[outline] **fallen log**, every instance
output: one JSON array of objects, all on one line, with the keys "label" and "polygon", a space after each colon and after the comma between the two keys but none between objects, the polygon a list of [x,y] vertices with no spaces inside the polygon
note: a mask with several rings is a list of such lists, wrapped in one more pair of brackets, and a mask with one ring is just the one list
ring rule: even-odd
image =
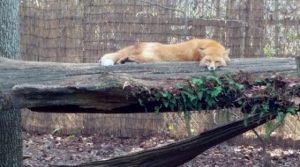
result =
[{"label": "fallen log", "polygon": [[187,139],[171,144],[157,148],[140,152],[130,155],[123,156],[107,160],[94,162],[71,166],[63,165],[55,167],[122,167],[128,166],[133,167],[137,167],[141,166],[154,167],[168,166],[172,167],[178,166],[192,159],[201,153],[212,147],[249,130],[253,129],[258,126],[266,122],[275,118],[276,114],[271,112],[263,114],[265,115],[257,114],[248,118],[248,122],[246,127],[243,120],[233,122],[228,124],[205,132],[197,136]]},{"label": "fallen log", "polygon": [[[57,108],[64,109],[65,112],[74,111],[75,108],[77,112],[119,113],[128,112],[144,112],[144,109],[139,106],[135,99],[128,98],[123,89],[124,83],[130,81],[142,86],[160,88],[173,86],[177,83],[184,83],[192,77],[197,77],[209,74],[206,68],[199,67],[198,63],[194,62],[158,63],[160,64],[128,64],[105,67],[101,66],[97,63],[76,64],[68,63],[34,62],[18,61],[0,58],[0,88],[3,93],[13,90],[13,102],[16,108],[28,108],[33,111],[44,112],[54,112]],[[296,75],[296,65],[293,58],[251,58],[247,59],[234,59],[229,66],[220,69],[215,72],[219,74],[226,73],[236,73],[241,70],[258,75],[265,75],[277,73],[288,75]]]},{"label": "fallen log", "polygon": [[[133,82],[139,86],[159,88],[174,86],[178,83],[186,83],[193,77],[205,76],[209,73],[204,67],[199,67],[198,63],[192,62],[164,63],[156,64],[132,64],[118,65],[110,67],[103,67],[98,64],[43,63],[17,61],[4,59],[0,58],[0,90],[6,94],[11,95],[12,104],[14,108],[27,108],[38,112],[45,111],[52,112],[58,109],[64,112],[68,111],[91,112],[113,113],[116,112],[144,112],[138,104],[137,100],[127,96],[123,88],[127,82]],[[263,115],[258,114],[248,118],[248,126],[245,126],[243,121],[237,121],[201,134],[199,136],[153,150],[150,150],[135,154],[104,161],[81,165],[78,166],[174,166],[179,165],[193,158],[202,152],[215,145],[249,130],[254,128],[270,119],[274,119],[276,113],[270,112]],[[296,66],[293,58],[275,58],[273,59],[237,59],[232,62],[230,66],[216,71],[216,73],[235,73],[243,70],[256,75],[270,75],[277,73],[288,75],[296,75]]]}]

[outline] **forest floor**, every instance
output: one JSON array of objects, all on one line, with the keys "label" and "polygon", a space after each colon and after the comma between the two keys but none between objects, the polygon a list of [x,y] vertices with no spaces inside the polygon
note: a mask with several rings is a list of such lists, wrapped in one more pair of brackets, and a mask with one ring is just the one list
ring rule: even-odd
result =
[{"label": "forest floor", "polygon": [[[160,136],[144,138],[125,138],[105,137],[97,135],[89,136],[81,136],[77,135],[61,136],[47,134],[41,135],[23,132],[23,143],[24,167],[46,167],[50,165],[73,165],[88,162],[101,160],[128,154],[129,153],[140,151],[154,147],[175,142],[176,140],[166,137]],[[263,158],[263,151],[261,145],[234,145],[222,144],[212,148],[201,154],[191,161],[181,166],[184,167],[258,167],[262,166]],[[300,167],[300,149],[282,148],[281,147],[269,146],[267,151],[271,156],[271,160],[272,166],[279,167]]]}]

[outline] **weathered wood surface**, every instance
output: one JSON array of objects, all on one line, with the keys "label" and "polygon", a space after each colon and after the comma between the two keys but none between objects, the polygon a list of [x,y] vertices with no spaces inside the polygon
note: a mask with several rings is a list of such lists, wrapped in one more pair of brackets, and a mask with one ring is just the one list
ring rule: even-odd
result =
[{"label": "weathered wood surface", "polygon": [[[128,82],[146,86],[159,88],[172,86],[179,82],[185,82],[190,78],[205,75],[209,72],[204,67],[200,67],[196,62],[166,63],[156,64],[128,64],[109,67],[103,67],[98,64],[37,63],[38,62],[29,62],[15,61],[4,59],[0,59],[0,90],[5,93],[11,93],[13,101],[14,108],[22,108],[27,107],[34,111],[54,111],[58,109],[61,111],[104,112],[128,112],[143,111],[138,105],[136,99],[126,98],[126,94],[123,88],[124,83]],[[187,161],[204,151],[213,146],[248,130],[254,128],[263,123],[268,119],[272,119],[276,116],[268,112],[263,118],[258,115],[249,118],[248,125],[246,128],[241,120],[212,130],[204,133],[196,137],[177,143],[156,149],[146,151],[132,155],[117,158],[101,162],[97,162],[82,166],[166,166],[168,165],[175,166]],[[294,59],[237,59],[232,62],[229,67],[223,68],[215,72],[218,73],[230,72],[233,73],[243,70],[251,73],[260,74],[280,73],[292,75],[296,75],[296,65]]]},{"label": "weathered wood surface", "polygon": [[[150,150],[140,152],[130,155],[122,156],[102,161],[94,162],[78,165],[72,166],[75,167],[123,167],[127,166],[134,167],[146,166],[151,167],[174,166],[178,166],[192,159],[201,153],[212,147],[247,131],[255,128],[258,126],[264,124],[268,120],[274,119],[276,114],[271,112],[260,115],[262,114],[257,114],[248,118],[248,126],[245,126],[243,120],[236,121],[220,127],[218,127],[200,134],[200,135],[171,144]],[[68,167],[63,165],[61,167]]]},{"label": "weathered wood surface", "polygon": [[[54,111],[58,108],[68,111],[73,111],[75,110],[85,112],[129,112],[145,111],[136,105],[136,100],[127,97],[122,87],[126,81],[136,83],[150,87],[166,87],[173,86],[178,82],[184,82],[190,78],[208,74],[209,73],[205,67],[201,67],[195,62],[182,62],[170,63],[148,64],[132,64],[134,63],[105,67],[101,66],[97,63],[83,64],[61,63],[39,62],[31,62],[17,61],[0,58],[0,91],[7,92],[13,90],[15,106],[20,108],[27,107],[34,111]],[[217,70],[216,73],[235,73],[241,70],[257,74],[261,74],[280,73],[292,75],[296,75],[296,66],[294,58],[253,58],[249,59],[233,59],[228,67]]]}]

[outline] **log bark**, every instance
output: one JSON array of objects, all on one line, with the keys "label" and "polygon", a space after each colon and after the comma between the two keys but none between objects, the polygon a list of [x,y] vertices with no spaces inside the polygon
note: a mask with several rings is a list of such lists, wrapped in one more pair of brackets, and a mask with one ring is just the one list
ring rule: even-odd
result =
[{"label": "log bark", "polygon": [[[98,64],[43,63],[17,61],[0,58],[0,90],[11,95],[11,102],[14,108],[29,108],[34,111],[48,111],[52,112],[57,109],[68,111],[80,110],[83,112],[106,112],[110,113],[117,112],[144,112],[137,103],[136,99],[128,98],[123,89],[124,83],[132,83],[148,87],[162,88],[174,86],[179,82],[185,83],[191,78],[206,75],[209,73],[204,67],[200,67],[196,62],[184,62],[152,64],[132,64],[118,65],[110,67],[103,67]],[[94,164],[91,166],[118,166],[124,163],[127,166],[163,166],[168,165],[175,166],[187,161],[209,148],[230,138],[242,133],[259,125],[266,121],[271,116],[268,114],[263,118],[257,116],[252,118],[254,122],[248,121],[249,126],[245,127],[242,121],[235,123],[206,132],[195,138],[190,139],[154,150],[147,151],[131,156],[122,157]],[[262,74],[267,75],[275,73],[280,73],[288,75],[296,75],[296,67],[294,59],[286,58],[275,58],[271,59],[237,59],[233,60],[229,67],[223,68],[217,71],[219,74],[227,72],[235,73],[243,70],[258,75]],[[11,112],[20,114],[10,109],[5,110],[1,112]],[[17,128],[13,133],[20,133]]]},{"label": "log bark", "polygon": [[227,140],[254,128],[264,123],[269,120],[274,119],[276,114],[270,112],[263,115],[257,114],[249,118],[246,127],[243,120],[233,122],[223,126],[207,131],[203,133],[198,136],[187,139],[182,141],[158,148],[144,151],[130,155],[124,156],[119,157],[107,160],[88,163],[72,166],[65,166],[67,165],[57,166],[58,167],[123,167],[127,166],[134,167],[145,166],[150,167],[173,166],[178,166],[192,159],[201,153],[210,148]]},{"label": "log bark", "polygon": [[[5,92],[13,90],[14,97],[13,102],[16,107],[21,108],[28,108],[33,111],[46,112],[51,112],[55,111],[59,108],[66,112],[70,111],[87,112],[112,113],[137,112],[144,112],[144,109],[139,106],[136,99],[128,98],[123,88],[124,83],[133,83],[147,87],[165,88],[174,86],[178,83],[185,83],[191,78],[206,75],[209,73],[206,68],[200,66],[195,62],[184,62],[151,64],[135,64],[131,63],[127,64],[108,67],[103,67],[96,63],[85,64],[28,62],[11,60],[1,58],[0,61],[0,89]],[[262,74],[264,75],[276,73],[281,73],[287,75],[296,75],[296,67],[294,59],[290,58],[270,58],[266,59],[260,58],[251,58],[247,59],[234,59],[229,66],[217,70],[216,73],[235,73],[241,70],[258,75]]]}]

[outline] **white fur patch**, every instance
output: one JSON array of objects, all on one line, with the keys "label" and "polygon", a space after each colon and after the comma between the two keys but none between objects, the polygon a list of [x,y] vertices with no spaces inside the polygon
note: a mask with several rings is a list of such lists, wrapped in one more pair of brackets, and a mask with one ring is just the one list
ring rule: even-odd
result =
[{"label": "white fur patch", "polygon": [[214,66],[207,66],[208,70],[211,71],[215,71],[216,69],[216,67]]},{"label": "white fur patch", "polygon": [[100,61],[102,66],[110,66],[114,65],[114,61],[111,59],[101,59]]}]

